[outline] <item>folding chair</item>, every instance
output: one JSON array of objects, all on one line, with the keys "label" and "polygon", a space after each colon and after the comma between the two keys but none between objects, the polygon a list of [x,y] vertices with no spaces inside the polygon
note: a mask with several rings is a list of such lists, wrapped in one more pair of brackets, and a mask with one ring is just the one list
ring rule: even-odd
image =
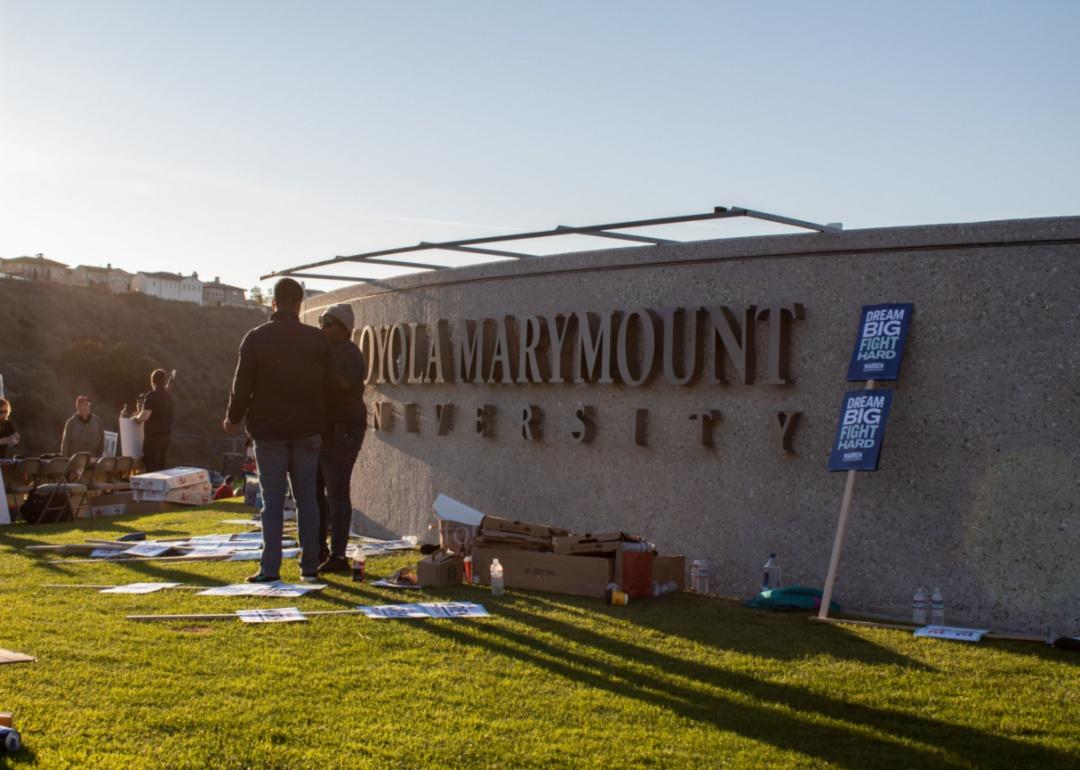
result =
[{"label": "folding chair", "polygon": [[115,491],[115,481],[114,477],[117,461],[117,457],[105,456],[94,461],[92,469],[88,468],[88,481],[86,485],[89,492],[105,493]]},{"label": "folding chair", "polygon": [[112,491],[127,491],[131,490],[130,479],[134,468],[135,460],[133,457],[125,457],[117,457],[113,475],[113,482],[114,486]]},{"label": "folding chair", "polygon": [[10,475],[11,481],[10,485],[6,485],[7,492],[12,499],[13,508],[17,509],[20,504],[19,495],[25,497],[35,490],[39,482],[39,478],[43,465],[38,458],[25,458],[20,460],[12,470]]},{"label": "folding chair", "polygon": [[[42,520],[47,520],[50,512],[57,514],[56,522],[64,521],[63,514],[63,506],[66,501],[70,507],[70,520],[77,518],[78,512],[87,499],[88,490],[85,480],[90,455],[85,452],[75,453],[67,462],[59,481],[38,486],[36,491],[49,496],[41,513]],[[75,505],[72,498],[79,494],[79,503]],[[60,494],[64,496],[57,499]]]}]

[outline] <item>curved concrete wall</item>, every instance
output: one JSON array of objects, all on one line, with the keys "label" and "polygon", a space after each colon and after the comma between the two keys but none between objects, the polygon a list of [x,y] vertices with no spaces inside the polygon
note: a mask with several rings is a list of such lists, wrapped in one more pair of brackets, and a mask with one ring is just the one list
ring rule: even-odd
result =
[{"label": "curved concrete wall", "polygon": [[[728,359],[723,381],[676,385],[659,373],[650,383],[372,383],[368,389],[369,412],[381,401],[392,404],[393,423],[368,432],[353,481],[356,525],[370,532],[422,533],[430,522],[432,500],[441,491],[488,513],[589,531],[622,530],[642,534],[664,551],[710,559],[716,591],[746,597],[757,591],[761,565],[770,551],[779,552],[785,582],[821,586],[828,563],[845,477],[825,470],[842,393],[860,386],[844,380],[862,304],[913,301],[916,312],[887,430],[880,471],[859,474],[834,597],[847,609],[907,616],[916,586],[942,587],[950,622],[1075,633],[1080,629],[1080,455],[1077,451],[1080,307],[1080,217],[746,238],[570,254],[403,277],[374,285],[356,285],[319,297],[305,312],[310,323],[328,303],[350,301],[360,328],[416,323],[434,331],[441,319],[449,322],[449,345],[459,344],[458,321],[514,317],[507,340],[511,374],[517,376],[516,330],[534,315],[542,323],[561,314],[687,308],[726,306],[737,344],[746,325],[753,327],[757,354],[745,378]],[[789,368],[787,385],[772,384],[778,342],[769,325],[780,316],[788,320],[782,362]],[[645,333],[635,316],[628,375],[638,377]],[[775,424],[780,413],[799,413],[786,452]],[[591,406],[595,434],[580,442],[575,411]],[[477,409],[494,406],[491,435],[477,433]],[[703,444],[700,413],[716,410],[711,447]],[[440,436],[437,404],[454,404],[452,427]],[[638,410],[648,410],[644,446],[634,441]],[[522,411],[533,406],[533,437],[522,437]],[[417,370],[424,367],[427,348],[418,344]],[[555,345],[547,340],[537,348],[542,360]],[[409,342],[404,326],[392,349]]]}]

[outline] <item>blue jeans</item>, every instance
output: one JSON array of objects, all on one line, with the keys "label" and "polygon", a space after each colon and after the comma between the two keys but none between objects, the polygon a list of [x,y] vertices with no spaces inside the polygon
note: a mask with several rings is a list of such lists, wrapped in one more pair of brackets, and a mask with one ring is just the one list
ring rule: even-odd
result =
[{"label": "blue jeans", "polygon": [[282,558],[281,547],[286,484],[290,484],[296,502],[299,537],[302,550],[301,565],[302,575],[317,574],[319,563],[319,546],[318,541],[319,513],[316,498],[316,475],[321,439],[319,434],[297,439],[255,440],[255,452],[263,500],[262,517],[263,548],[260,573],[269,576],[280,575]]},{"label": "blue jeans", "polygon": [[329,441],[324,440],[319,459],[321,474],[325,487],[325,500],[326,510],[321,513],[319,541],[323,547],[328,528],[331,536],[330,555],[344,558],[352,521],[352,511],[350,490],[351,478],[363,437],[361,433],[336,436]]}]

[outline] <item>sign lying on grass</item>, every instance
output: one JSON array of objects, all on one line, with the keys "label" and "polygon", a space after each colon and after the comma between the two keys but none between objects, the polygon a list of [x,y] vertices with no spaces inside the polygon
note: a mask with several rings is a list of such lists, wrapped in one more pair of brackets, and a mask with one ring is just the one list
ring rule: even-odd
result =
[{"label": "sign lying on grass", "polygon": [[901,359],[913,312],[913,303],[896,303],[864,306],[847,377],[848,381],[884,380],[894,381],[899,378]]},{"label": "sign lying on grass", "polygon": [[877,471],[887,418],[893,395],[891,390],[863,390],[845,392],[835,438],[828,462],[828,471],[843,471],[854,470]]},{"label": "sign lying on grass", "polygon": [[173,588],[182,585],[181,583],[132,583],[130,584],[114,586],[110,588],[102,589],[100,593],[123,594],[146,594],[169,588]]},{"label": "sign lying on grass", "polygon": [[413,619],[436,618],[486,617],[490,616],[483,605],[467,602],[445,602],[443,603],[421,603],[369,606],[360,606],[356,607],[367,617],[374,619]]},{"label": "sign lying on grass", "polygon": [[321,590],[327,587],[326,584],[290,584],[277,582],[259,584],[247,583],[216,586],[197,593],[201,596],[252,596],[296,598],[302,596],[311,591]]},{"label": "sign lying on grass", "polygon": [[238,610],[236,613],[243,623],[266,623],[306,621],[307,617],[297,608],[283,608],[281,609],[270,609]]},{"label": "sign lying on grass", "polygon": [[984,635],[988,633],[988,629],[974,629],[954,627],[936,626],[930,625],[915,630],[914,637],[933,638],[971,642],[979,642]]}]

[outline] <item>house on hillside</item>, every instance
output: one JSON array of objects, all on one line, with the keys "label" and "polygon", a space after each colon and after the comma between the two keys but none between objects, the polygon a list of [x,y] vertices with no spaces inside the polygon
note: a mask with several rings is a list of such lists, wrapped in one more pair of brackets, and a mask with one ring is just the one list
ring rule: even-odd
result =
[{"label": "house on hillside", "polygon": [[125,293],[131,290],[132,275],[121,268],[112,268],[111,263],[104,267],[80,265],[72,271],[72,282],[77,285],[86,286],[106,286],[111,293]]},{"label": "house on hillside", "polygon": [[194,273],[190,276],[165,272],[156,272],[150,273],[139,271],[131,278],[131,291],[143,293],[161,298],[195,303],[201,305],[203,300],[203,284],[198,278],[198,274]]},{"label": "house on hillside", "polygon": [[215,277],[213,281],[204,283],[202,289],[202,305],[211,307],[230,306],[244,307],[245,303],[245,291],[241,288],[222,283],[219,277]]},{"label": "house on hillside", "polygon": [[7,275],[28,280],[45,281],[53,281],[63,283],[68,282],[71,271],[67,265],[56,261],[44,258],[44,254],[38,254],[32,257],[25,256],[8,259],[0,259],[0,270]]}]

